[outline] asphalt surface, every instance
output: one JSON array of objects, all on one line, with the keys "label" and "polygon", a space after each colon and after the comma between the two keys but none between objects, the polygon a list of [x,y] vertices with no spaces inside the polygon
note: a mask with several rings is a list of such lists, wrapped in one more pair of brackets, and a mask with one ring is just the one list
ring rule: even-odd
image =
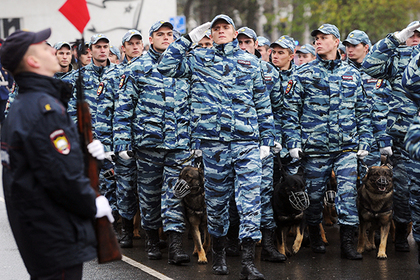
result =
[{"label": "asphalt surface", "polygon": [[[322,279],[353,279],[374,280],[378,279],[391,280],[420,279],[420,266],[417,262],[417,249],[411,234],[409,239],[411,251],[407,253],[395,252],[392,241],[388,240],[387,252],[388,260],[377,260],[375,251],[364,253],[362,261],[352,261],[340,258],[339,226],[330,227],[326,227],[327,237],[330,244],[327,248],[327,253],[322,255],[313,253],[310,248],[303,248],[295,255],[291,257],[284,263],[272,263],[261,261],[259,257],[262,248],[257,247],[255,263],[258,269],[265,275],[266,279],[309,279],[313,280]],[[211,253],[208,254],[209,264],[203,265],[197,264],[197,258],[192,255],[190,263],[181,266],[169,265],[167,261],[167,249],[163,249],[163,259],[158,261],[148,260],[145,252],[144,241],[144,233],[141,231],[142,239],[134,240],[134,248],[122,250],[124,256],[122,261],[99,265],[95,260],[85,263],[83,279],[102,280],[161,279],[165,280],[174,279],[186,280],[209,279],[238,279],[240,271],[240,257],[227,257],[230,274],[226,276],[217,276],[212,274],[211,263]],[[29,276],[20,257],[8,223],[3,196],[3,191],[1,187],[0,192],[0,280],[14,280],[29,279]],[[192,240],[185,235],[184,240],[184,247],[190,255],[193,250]],[[292,244],[292,237],[289,237],[289,244]]]}]

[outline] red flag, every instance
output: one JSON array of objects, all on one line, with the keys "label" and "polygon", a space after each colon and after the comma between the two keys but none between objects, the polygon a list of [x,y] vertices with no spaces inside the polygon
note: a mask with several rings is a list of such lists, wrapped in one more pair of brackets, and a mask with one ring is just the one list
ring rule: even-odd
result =
[{"label": "red flag", "polygon": [[79,31],[81,33],[83,33],[83,31],[90,19],[90,17],[87,5],[86,0],[67,0],[59,10]]}]

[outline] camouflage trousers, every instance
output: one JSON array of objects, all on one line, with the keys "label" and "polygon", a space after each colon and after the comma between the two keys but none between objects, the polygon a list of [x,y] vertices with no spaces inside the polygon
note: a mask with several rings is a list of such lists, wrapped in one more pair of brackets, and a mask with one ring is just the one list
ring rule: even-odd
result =
[{"label": "camouflage trousers", "polygon": [[[267,229],[271,230],[277,228],[274,220],[274,215],[271,200],[273,192],[273,166],[274,168],[273,154],[271,153],[270,155],[262,160],[262,167],[261,190],[261,220],[260,224],[261,228]],[[229,217],[231,225],[238,224],[240,221],[235,200],[234,194],[232,194],[230,201]]]},{"label": "camouflage trousers", "polygon": [[357,158],[355,152],[344,152],[325,155],[321,155],[314,157],[307,157],[303,159],[303,164],[306,177],[306,188],[310,201],[309,207],[306,211],[306,220],[309,225],[316,225],[322,222],[323,199],[326,189],[327,182],[330,178],[332,170],[335,172],[337,180],[336,208],[338,216],[338,224],[345,225],[358,225],[359,221],[356,203],[357,197],[357,191],[356,187],[357,177]]},{"label": "camouflage trousers", "polygon": [[142,214],[141,224],[144,230],[155,230],[162,226],[165,232],[169,230],[180,232],[184,232],[186,227],[184,216],[184,210],[182,204],[182,200],[175,197],[172,191],[172,187],[176,182],[182,167],[187,165],[191,165],[191,162],[186,162],[181,166],[177,165],[189,157],[190,152],[183,150],[168,150],[148,148],[149,149],[140,149],[135,151],[137,168],[137,184],[141,214]]},{"label": "camouflage trousers", "polygon": [[103,162],[99,175],[99,192],[107,198],[111,207],[114,211],[118,209],[117,205],[116,192],[116,184],[115,177],[111,175],[112,171],[115,167],[114,163],[105,159]]},{"label": "camouflage trousers", "polygon": [[229,226],[229,203],[230,197],[234,194],[240,222],[239,239],[250,238],[256,241],[261,239],[260,225],[261,217],[261,203],[260,196],[261,174],[261,162],[259,154],[259,146],[257,142],[242,141],[232,142],[202,141],[200,147],[203,153],[203,158],[205,181],[205,196],[207,208],[208,220],[208,230],[211,235],[217,237],[226,236]]},{"label": "camouflage trousers", "polygon": [[115,163],[115,174],[117,189],[116,187],[116,192],[117,206],[119,213],[122,217],[130,220],[133,219],[137,211],[137,200],[137,192],[136,175],[137,171],[136,164],[136,160],[132,158],[126,160],[117,155]]},{"label": "camouflage trousers", "polygon": [[411,159],[403,148],[394,145],[394,153],[391,159],[393,163],[393,172],[394,192],[393,196],[394,206],[394,218],[397,222],[406,223],[413,221],[413,236],[416,241],[420,241],[420,176],[419,178],[420,170],[420,162]]}]

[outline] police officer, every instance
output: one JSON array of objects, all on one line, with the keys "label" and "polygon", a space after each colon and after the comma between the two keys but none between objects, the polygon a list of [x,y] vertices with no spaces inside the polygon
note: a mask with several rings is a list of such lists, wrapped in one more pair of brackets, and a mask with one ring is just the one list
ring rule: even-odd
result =
[{"label": "police officer", "polygon": [[312,251],[316,253],[325,253],[326,249],[319,232],[319,225],[322,221],[323,198],[328,180],[333,169],[337,178],[337,188],[336,205],[340,227],[341,256],[350,259],[362,259],[362,255],[356,252],[353,242],[354,235],[359,222],[356,204],[357,192],[356,187],[357,175],[357,157],[361,158],[367,155],[372,141],[370,114],[361,83],[361,77],[357,70],[341,60],[337,50],[339,43],[340,34],[336,26],[329,24],[325,24],[310,33],[315,39],[317,59],[301,66],[292,77],[284,94],[283,127],[283,136],[284,142],[293,158],[299,158],[302,151],[306,154],[302,163],[305,170],[306,180],[306,187],[310,201],[310,206],[305,212],[308,225]]},{"label": "police officer", "polygon": [[[129,248],[133,247],[133,218],[138,210],[137,197],[137,184],[136,159],[127,156],[121,157],[119,153],[113,154],[115,166],[115,175],[117,187],[116,192],[117,205],[118,211],[113,212],[115,217],[122,216],[122,225],[120,239],[120,245],[125,248]],[[126,32],[122,38],[122,49],[125,55],[123,61],[116,67],[114,76],[105,86],[105,90],[112,92],[115,101],[120,99],[129,98],[132,93],[127,91],[120,91],[128,78],[126,72],[130,64],[138,57],[142,55],[143,45],[141,33],[137,30],[131,29]],[[112,125],[117,129],[118,125],[116,122]],[[118,225],[115,224],[113,228],[118,229]],[[115,144],[112,150],[115,151]],[[124,93],[128,95],[123,97]]]},{"label": "police officer", "polygon": [[298,57],[298,65],[303,65],[301,64],[307,63],[316,59],[316,55],[314,46],[311,44],[306,44],[302,46],[301,47],[300,49],[296,51],[296,53]]},{"label": "police officer", "polygon": [[189,163],[190,156],[189,147],[189,118],[188,85],[184,80],[165,77],[157,69],[157,64],[162,54],[173,41],[173,27],[171,23],[160,20],[154,23],[149,30],[150,49],[147,53],[133,60],[127,67],[125,74],[126,78],[121,87],[122,93],[118,94],[119,98],[115,117],[114,148],[122,158],[130,158],[129,150],[134,152],[137,165],[137,183],[142,219],[142,227],[147,234],[146,249],[149,259],[158,260],[163,257],[159,247],[159,238],[158,229],[162,227],[169,237],[168,262],[172,264],[188,263],[191,257],[183,251],[182,238],[186,228],[181,198],[175,198],[172,188],[179,174],[180,168]]},{"label": "police officer", "polygon": [[262,36],[258,36],[257,38],[258,44],[257,49],[261,55],[261,60],[268,62],[270,61],[270,56],[271,52],[270,45],[270,41],[266,38]]},{"label": "police officer", "polygon": [[121,56],[120,51],[116,46],[110,46],[109,58],[111,63],[118,64],[119,64]]},{"label": "police officer", "polygon": [[[240,49],[236,40],[237,34],[233,20],[226,15],[218,15],[209,23],[203,24],[170,45],[163,55],[158,67],[159,71],[167,76],[190,79],[192,85],[190,90],[192,149],[202,151],[204,167],[206,200],[208,215],[208,229],[212,238],[213,274],[228,274],[225,251],[225,244],[229,223],[228,203],[233,191],[240,218],[239,238],[242,243],[242,262],[241,279],[264,279],[263,275],[257,270],[254,264],[255,244],[261,237],[260,227],[261,215],[260,189],[261,179],[261,160],[270,154],[270,146],[274,146],[273,120],[270,101],[261,74],[259,62],[255,56]],[[193,42],[197,42],[210,26],[215,47],[208,49],[197,49],[187,53]]]},{"label": "police officer", "polygon": [[[104,146],[106,157],[102,165],[99,177],[100,183],[100,191],[109,201],[113,210],[117,210],[116,199],[116,184],[114,175],[114,164],[112,158],[113,136],[113,128],[112,119],[114,107],[114,97],[112,92],[105,90],[105,84],[113,77],[116,66],[109,61],[109,39],[103,34],[96,34],[91,37],[89,48],[92,54],[92,58],[91,63],[82,68],[80,72],[82,76],[84,89],[85,99],[89,106],[92,119],[93,137],[101,142]],[[68,112],[72,117],[75,122],[77,122],[76,115],[76,82],[79,76],[79,71],[73,71],[70,75],[66,75],[63,80],[69,82],[73,85],[73,95],[69,102]]]},{"label": "police officer", "polygon": [[61,68],[59,72],[55,73],[54,78],[58,78],[61,79],[65,74],[70,73],[73,69],[71,62],[72,55],[71,54],[71,47],[69,43],[64,41],[59,41],[61,42],[57,42],[54,46],[54,49],[56,49],[56,56],[59,62],[60,68]]},{"label": "police officer", "polygon": [[[62,81],[52,78],[60,69],[54,49],[44,42],[51,35],[51,29],[46,29],[36,33],[18,30],[8,37],[0,50],[0,55],[3,66],[13,74],[20,89],[16,101],[10,110],[9,115],[2,128],[2,148],[1,155],[3,167],[3,189],[10,225],[24,263],[32,279],[82,279],[83,263],[96,257],[96,242],[93,224],[94,218],[106,216],[112,221],[111,209],[105,197],[101,196],[97,197],[84,173],[84,162],[76,127],[65,111],[66,97],[71,91]],[[96,140],[88,145],[89,152],[98,159],[104,159],[104,151],[101,143]]]},{"label": "police officer", "polygon": [[392,155],[392,151],[391,147],[392,143],[392,139],[386,132],[389,96],[391,92],[391,86],[386,80],[380,79],[379,80],[372,77],[361,70],[361,64],[369,51],[371,46],[370,40],[367,34],[363,31],[357,30],[353,30],[342,43],[345,45],[349,64],[358,70],[362,78],[362,84],[366,94],[367,100],[371,113],[372,127],[375,140],[372,144],[369,154],[364,158],[363,163],[359,165],[359,176],[361,180],[367,173],[367,167],[381,165],[381,155],[390,156]]},{"label": "police officer", "polygon": [[200,47],[205,48],[209,48],[213,47],[213,39],[211,37],[211,31],[209,30],[207,30],[204,36],[197,44]]},{"label": "police officer", "polygon": [[392,138],[392,144],[393,154],[391,159],[394,165],[393,170],[394,192],[394,219],[396,228],[395,237],[395,251],[409,252],[409,245],[407,239],[409,233],[408,228],[408,224],[412,221],[412,217],[410,209],[410,192],[420,189],[420,183],[418,176],[420,169],[420,163],[410,158],[407,152],[404,148],[404,137],[409,127],[418,111],[418,105],[410,99],[407,91],[403,88],[402,81],[403,72],[409,63],[411,56],[416,54],[419,49],[414,47],[419,43],[420,33],[420,24],[417,20],[410,23],[407,27],[399,32],[389,34],[383,39],[376,43],[363,62],[362,66],[364,71],[373,77],[380,79],[387,79],[390,83],[392,88],[391,99],[389,102],[389,111],[387,125],[387,132]]}]

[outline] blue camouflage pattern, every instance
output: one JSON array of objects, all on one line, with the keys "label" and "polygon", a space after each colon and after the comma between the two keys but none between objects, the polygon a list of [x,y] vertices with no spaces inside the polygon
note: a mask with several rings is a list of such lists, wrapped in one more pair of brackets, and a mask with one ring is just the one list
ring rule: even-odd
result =
[{"label": "blue camouflage pattern", "polygon": [[[411,172],[420,172],[420,163],[409,158],[408,154],[404,149],[404,141],[407,131],[418,111],[418,107],[414,101],[410,99],[410,91],[405,90],[404,85],[402,81],[404,72],[409,64],[411,58],[415,56],[418,51],[417,47],[400,46],[399,42],[392,33],[374,45],[369,53],[365,58],[362,65],[364,71],[373,77],[381,79],[386,79],[390,82],[392,89],[390,96],[388,120],[386,133],[392,137],[394,155],[391,158],[394,165],[393,171],[394,189],[394,219],[399,222],[409,222],[413,218],[420,218],[420,212],[411,212],[409,203],[410,199],[410,193],[420,190],[420,183]],[[419,234],[418,230],[415,235]]]}]

